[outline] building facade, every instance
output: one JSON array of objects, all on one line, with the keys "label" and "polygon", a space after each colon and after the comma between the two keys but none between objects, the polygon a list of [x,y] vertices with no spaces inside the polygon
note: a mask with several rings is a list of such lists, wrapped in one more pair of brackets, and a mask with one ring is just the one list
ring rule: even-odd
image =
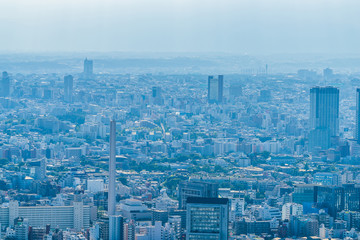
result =
[{"label": "building facade", "polygon": [[207,182],[201,181],[184,181],[179,184],[179,191],[178,195],[179,199],[179,209],[185,209],[186,207],[186,202],[188,197],[200,197],[213,198],[217,198],[218,196],[218,185],[214,183]]},{"label": "building facade", "polygon": [[228,239],[228,232],[229,210],[229,202],[227,198],[210,198],[189,197],[187,200],[187,209],[186,240],[219,240]]},{"label": "building facade", "polygon": [[310,135],[310,149],[315,149],[313,148],[319,147],[322,149],[326,149],[330,147],[330,137],[334,137],[339,135],[339,89],[334,87],[315,87],[310,89],[310,126],[311,130]]}]

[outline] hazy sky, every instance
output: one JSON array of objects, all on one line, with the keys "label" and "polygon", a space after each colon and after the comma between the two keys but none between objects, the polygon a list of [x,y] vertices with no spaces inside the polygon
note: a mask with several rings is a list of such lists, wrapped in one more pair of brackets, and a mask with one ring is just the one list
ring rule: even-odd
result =
[{"label": "hazy sky", "polygon": [[107,51],[146,52],[217,52],[259,54],[286,53],[360,53],[360,0],[191,0],[0,0],[0,51],[29,51],[33,52],[44,51]]}]

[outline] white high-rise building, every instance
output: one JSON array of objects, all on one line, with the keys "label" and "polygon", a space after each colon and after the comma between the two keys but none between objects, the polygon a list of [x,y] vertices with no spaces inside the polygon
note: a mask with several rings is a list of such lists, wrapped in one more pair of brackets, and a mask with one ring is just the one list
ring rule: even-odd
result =
[{"label": "white high-rise building", "polygon": [[81,230],[79,229],[90,228],[90,215],[92,206],[85,205],[81,202],[74,202],[72,206],[19,206],[18,201],[10,201],[9,206],[0,208],[0,222],[2,226],[14,226],[14,220],[18,217],[20,217],[28,220],[29,225],[35,227],[44,227],[48,224],[59,227],[60,229],[64,229],[68,228]]},{"label": "white high-rise building", "polygon": [[75,228],[78,232],[79,231],[83,228],[84,224],[83,209],[83,202],[81,201],[75,201],[73,202],[74,220],[74,230]]},{"label": "white high-rise building", "polygon": [[234,199],[230,199],[230,203],[229,220],[232,222],[236,220],[236,219],[241,217],[244,213],[245,209],[245,200],[242,198],[236,198]]},{"label": "white high-rise building", "polygon": [[157,221],[156,220],[155,225],[146,227],[145,233],[141,234],[137,234],[136,237],[137,240],[163,240],[163,229],[161,221]]},{"label": "white high-rise building", "polygon": [[291,216],[299,216],[303,214],[303,206],[301,204],[293,203],[287,203],[283,205],[282,210],[282,220],[290,220]]},{"label": "white high-rise building", "polygon": [[104,191],[104,180],[102,179],[88,179],[87,182],[87,190],[93,193],[95,193]]},{"label": "white high-rise building", "polygon": [[181,216],[173,215],[175,216],[170,216],[168,220],[168,222],[170,226],[174,231],[176,239],[180,239],[181,235]]}]

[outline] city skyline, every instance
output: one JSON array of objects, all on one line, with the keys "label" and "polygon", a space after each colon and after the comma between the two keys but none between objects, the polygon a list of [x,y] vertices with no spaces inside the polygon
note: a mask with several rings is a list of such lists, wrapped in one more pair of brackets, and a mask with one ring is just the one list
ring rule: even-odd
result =
[{"label": "city skyline", "polygon": [[360,239],[360,44],[360,0],[125,0],[2,0],[0,4],[0,140],[0,240],[267,240]]}]

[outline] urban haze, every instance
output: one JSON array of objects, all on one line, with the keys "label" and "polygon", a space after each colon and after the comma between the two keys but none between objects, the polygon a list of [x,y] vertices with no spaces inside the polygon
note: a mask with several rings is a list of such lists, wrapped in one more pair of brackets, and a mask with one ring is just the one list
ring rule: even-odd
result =
[{"label": "urban haze", "polygon": [[0,0],[0,240],[230,240],[309,239],[360,239],[360,0],[63,0]]}]

